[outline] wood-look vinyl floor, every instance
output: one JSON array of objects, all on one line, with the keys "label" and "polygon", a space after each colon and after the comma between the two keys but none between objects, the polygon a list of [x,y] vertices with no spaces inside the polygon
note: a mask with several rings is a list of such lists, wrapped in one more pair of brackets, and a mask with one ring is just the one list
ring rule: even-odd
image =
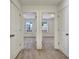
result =
[{"label": "wood-look vinyl floor", "polygon": [[24,49],[17,57],[16,59],[69,59],[64,55],[62,55],[64,54],[59,51],[55,50],[28,50]]}]

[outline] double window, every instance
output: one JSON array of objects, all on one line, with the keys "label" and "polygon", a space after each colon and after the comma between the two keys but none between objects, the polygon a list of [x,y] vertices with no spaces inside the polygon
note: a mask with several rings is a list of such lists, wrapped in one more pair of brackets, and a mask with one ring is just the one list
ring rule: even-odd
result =
[{"label": "double window", "polygon": [[[23,15],[25,20],[25,24],[24,27],[25,31],[30,32],[32,32],[34,28],[35,24],[33,22],[35,21],[36,17],[36,13],[34,12],[28,12]],[[41,22],[42,26],[42,32],[48,32],[49,23],[49,19],[50,20],[54,18],[54,14],[49,12],[43,12],[42,15],[42,24]]]},{"label": "double window", "polygon": [[[25,31],[30,32],[32,32],[33,26],[33,24],[31,20],[27,20],[26,19],[25,24],[24,28],[25,26]],[[42,32],[48,32],[48,22],[47,21],[43,21],[42,24]]]}]

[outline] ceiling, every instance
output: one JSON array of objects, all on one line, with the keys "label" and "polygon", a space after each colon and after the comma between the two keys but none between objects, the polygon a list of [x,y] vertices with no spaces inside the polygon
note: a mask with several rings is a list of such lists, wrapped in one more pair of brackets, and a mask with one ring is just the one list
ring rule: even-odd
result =
[{"label": "ceiling", "polygon": [[54,5],[60,2],[62,0],[19,0],[22,5]]}]

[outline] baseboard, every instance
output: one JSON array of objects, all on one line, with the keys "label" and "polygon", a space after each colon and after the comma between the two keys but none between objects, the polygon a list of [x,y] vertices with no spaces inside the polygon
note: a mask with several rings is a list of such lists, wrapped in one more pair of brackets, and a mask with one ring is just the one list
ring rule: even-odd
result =
[{"label": "baseboard", "polygon": [[24,49],[21,49],[15,58],[16,59],[18,59],[18,56],[23,53]]},{"label": "baseboard", "polygon": [[44,49],[35,49],[38,51],[42,51]]},{"label": "baseboard", "polygon": [[61,53],[65,56],[67,56],[65,57],[69,59],[69,57],[64,54],[61,50],[57,49],[54,50],[61,52],[59,53]]}]

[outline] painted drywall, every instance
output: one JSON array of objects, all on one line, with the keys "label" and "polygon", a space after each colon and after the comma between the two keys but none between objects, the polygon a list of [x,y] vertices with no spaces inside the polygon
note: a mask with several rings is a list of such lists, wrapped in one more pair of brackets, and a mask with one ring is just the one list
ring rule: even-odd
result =
[{"label": "painted drywall", "polygon": [[[42,13],[42,12],[53,12],[55,14],[55,19],[53,21],[51,20],[49,21],[49,32],[48,33],[43,33],[43,34],[41,32],[42,29],[39,30],[39,25],[36,26],[36,27],[39,31],[38,31],[38,33],[36,31],[33,31],[32,33],[27,33],[27,32],[24,32],[24,35],[25,37],[28,37],[28,36],[36,36],[36,34],[38,34],[36,38],[38,37],[38,39],[40,38],[40,40],[37,40],[38,42],[40,41],[40,43],[38,43],[38,47],[40,47],[41,45],[40,43],[42,43],[41,39],[42,40],[39,35],[41,35],[42,38],[42,34],[43,36],[54,36],[54,38],[55,40],[54,41],[55,41],[55,48],[58,48],[58,40],[57,39],[58,37],[57,37],[57,16],[56,16],[56,6],[41,6],[41,5],[40,6],[22,6],[22,10],[23,10],[23,12],[35,12],[38,13],[38,16],[37,16],[38,18],[37,18],[37,20],[34,21],[37,22],[39,24],[38,21],[37,21],[39,19],[39,22],[43,20],[41,20],[41,17],[38,17],[40,13]],[[41,26],[41,24],[40,25]],[[40,28],[42,28],[40,27]],[[41,15],[40,15],[41,16]],[[36,23],[35,23],[36,24]],[[40,45],[39,44],[40,44]]]},{"label": "painted drywall", "polygon": [[[22,28],[23,26],[22,27],[23,22],[22,24],[23,20],[22,22],[21,10],[20,3],[19,5],[18,1],[14,0],[11,0],[10,3],[10,32],[11,36],[13,33],[15,36],[10,38],[10,48],[11,54],[10,52],[11,56],[10,54],[10,59],[15,59],[15,58],[20,51],[23,47],[23,32],[22,34],[23,30]],[[15,2],[16,2],[16,3],[15,4]]]},{"label": "painted drywall", "polygon": [[[40,11],[41,14],[42,12],[54,12],[55,13],[55,6],[53,7],[52,6],[23,6],[22,10],[23,9],[23,12],[39,12]],[[52,36],[54,36],[54,20],[53,21],[51,20],[48,22],[49,23],[49,33],[47,33],[47,35],[51,34]],[[35,32],[36,32],[36,22],[37,20],[34,20],[34,25],[35,25],[35,27],[33,27],[33,32],[32,33],[27,33],[27,32],[25,32],[25,36],[32,36],[32,35],[35,35]],[[50,27],[50,25],[52,25],[52,27]],[[46,33],[43,34],[46,35]],[[52,29],[51,28],[52,28]]]},{"label": "painted drywall", "polygon": [[65,55],[69,57],[69,36],[66,35],[66,33],[69,33],[69,26],[68,28],[69,24],[69,11],[68,0],[64,0],[66,1],[62,1],[60,4],[59,3],[57,7],[59,8],[57,10],[58,14],[58,36],[59,44],[59,48]]}]

